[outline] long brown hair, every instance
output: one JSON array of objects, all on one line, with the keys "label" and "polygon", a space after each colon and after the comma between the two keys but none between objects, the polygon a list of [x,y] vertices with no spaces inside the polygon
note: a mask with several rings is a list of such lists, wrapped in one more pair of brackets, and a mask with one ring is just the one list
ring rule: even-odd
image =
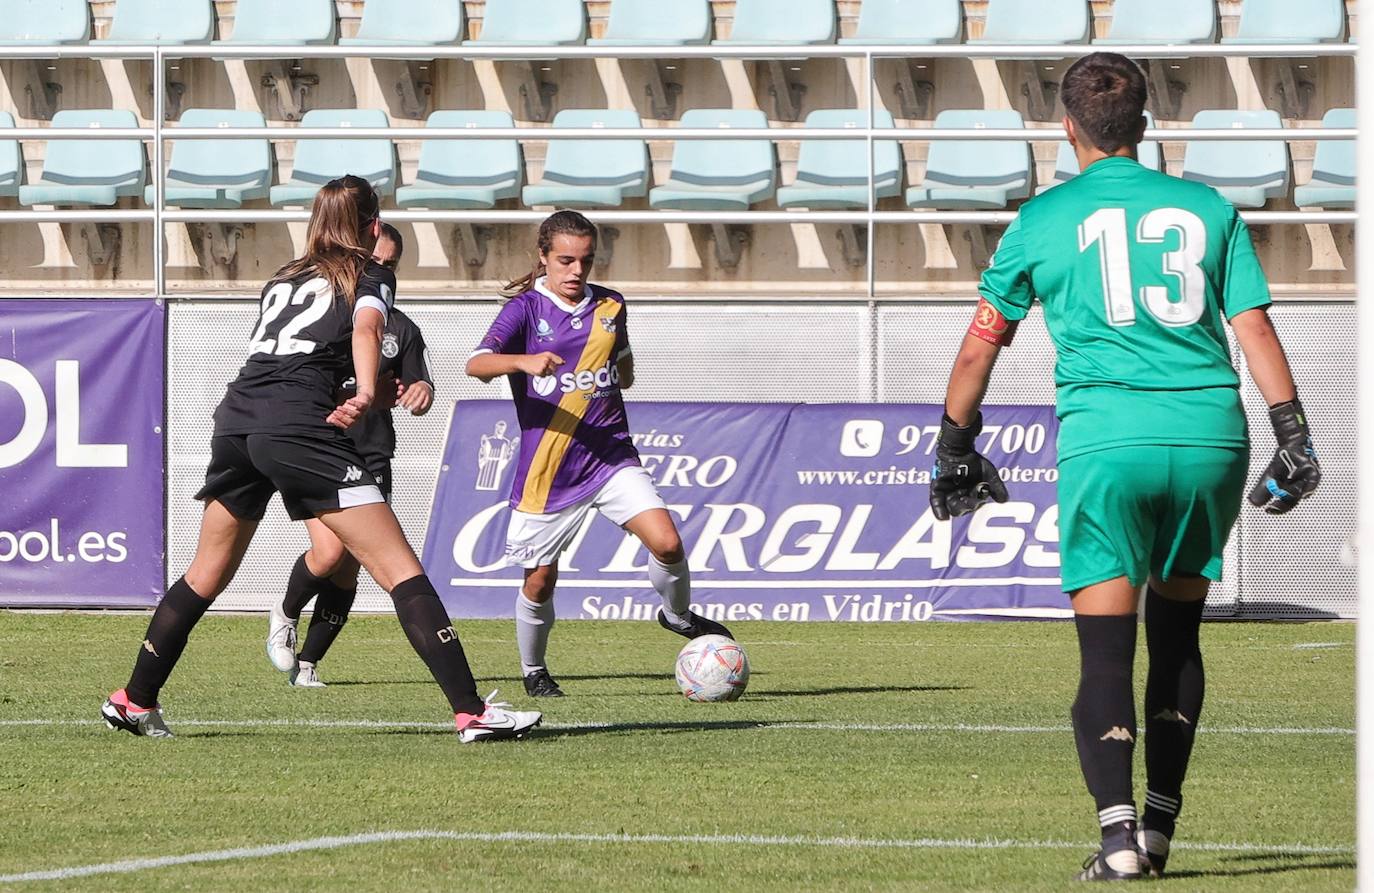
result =
[{"label": "long brown hair", "polygon": [[305,254],[282,267],[276,274],[275,279],[291,279],[308,272],[315,272],[329,283],[335,295],[342,295],[351,309],[353,305],[358,280],[371,257],[371,246],[363,243],[371,240],[365,233],[379,214],[379,199],[368,180],[354,175],[345,175],[324,185],[315,196],[308,228]]},{"label": "long brown hair", "polygon": [[547,255],[552,248],[553,238],[558,235],[581,236],[591,237],[594,245],[598,235],[597,228],[583,215],[576,211],[564,209],[556,212],[544,220],[540,226],[537,239],[537,254],[531,272],[525,276],[508,282],[501,290],[502,296],[508,298],[518,295],[534,287],[534,282],[545,273],[545,266],[540,258]]}]

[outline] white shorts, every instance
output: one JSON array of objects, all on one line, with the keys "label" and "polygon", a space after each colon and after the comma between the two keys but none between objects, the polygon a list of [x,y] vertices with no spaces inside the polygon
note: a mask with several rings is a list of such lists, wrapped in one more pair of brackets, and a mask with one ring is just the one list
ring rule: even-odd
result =
[{"label": "white shorts", "polygon": [[507,565],[529,568],[554,564],[580,531],[590,511],[594,509],[618,526],[622,526],[640,513],[652,509],[666,509],[666,505],[657,491],[648,472],[638,465],[621,468],[594,494],[580,502],[549,514],[535,514],[511,510],[505,554]]}]

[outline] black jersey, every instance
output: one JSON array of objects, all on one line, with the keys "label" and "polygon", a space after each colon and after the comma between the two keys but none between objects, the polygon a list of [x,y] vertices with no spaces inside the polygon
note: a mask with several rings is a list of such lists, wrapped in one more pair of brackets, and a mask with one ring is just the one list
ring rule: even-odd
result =
[{"label": "black jersey", "polygon": [[[399,309],[393,308],[388,317],[383,334],[379,375],[390,373],[406,386],[418,381],[425,381],[433,390],[434,384],[429,368],[426,345],[419,327]],[[346,431],[371,469],[376,464],[389,462],[394,454],[396,441],[392,410],[373,408]],[[343,384],[343,398],[351,397],[356,389],[356,381],[351,375]]]},{"label": "black jersey", "polygon": [[216,434],[339,432],[324,421],[336,405],[336,393],[352,372],[353,313],[367,305],[388,314],[393,303],[396,283],[393,272],[370,261],[359,279],[352,310],[343,296],[335,295],[326,280],[308,272],[291,280],[271,280],[262,291],[260,316],[251,335],[247,362],[230,385],[214,416]]}]

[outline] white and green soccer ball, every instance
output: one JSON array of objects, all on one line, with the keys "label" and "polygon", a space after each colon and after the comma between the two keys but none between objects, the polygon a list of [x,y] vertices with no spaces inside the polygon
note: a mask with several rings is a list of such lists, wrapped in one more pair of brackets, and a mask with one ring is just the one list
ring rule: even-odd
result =
[{"label": "white and green soccer ball", "polygon": [[676,678],[679,688],[688,700],[701,702],[734,701],[742,695],[748,683],[750,672],[748,658],[743,648],[732,639],[719,635],[706,635],[691,640],[681,649],[676,662]]}]

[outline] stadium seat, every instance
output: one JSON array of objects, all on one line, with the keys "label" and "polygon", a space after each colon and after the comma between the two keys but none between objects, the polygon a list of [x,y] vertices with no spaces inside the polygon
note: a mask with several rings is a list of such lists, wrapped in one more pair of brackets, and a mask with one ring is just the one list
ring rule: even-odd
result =
[{"label": "stadium seat", "polygon": [[[37,183],[19,187],[18,198],[22,205],[114,206],[120,198],[142,196],[147,178],[143,146],[141,140],[88,140],[62,139],[48,141],[41,175]],[[54,115],[51,127],[75,129],[119,128],[138,128],[138,121],[132,110],[63,110]]]},{"label": "stadium seat", "polygon": [[860,9],[855,37],[840,38],[838,42],[845,45],[924,45],[958,43],[962,32],[962,8],[960,0],[865,0]]},{"label": "stadium seat", "polygon": [[[523,175],[519,143],[515,140],[431,140],[422,141],[416,178],[413,184],[399,188],[396,192],[397,205],[404,208],[417,207],[435,209],[491,209],[500,200],[518,197]],[[456,111],[434,111],[427,120],[427,127],[466,128],[509,128],[514,126],[511,115],[504,111]]]},{"label": "stadium seat", "polygon": [[[639,139],[606,141],[596,140],[550,140],[542,180],[524,188],[522,200],[527,206],[546,205],[574,208],[619,208],[627,197],[643,197],[647,191],[650,167],[646,143]],[[638,114],[628,110],[565,110],[558,114],[553,123],[554,128],[638,128],[642,126]]]},{"label": "stadium seat", "polygon": [[1298,3],[1291,0],[1245,0],[1240,9],[1240,22],[1235,36],[1222,38],[1222,43],[1257,44],[1304,44],[1344,41],[1346,32],[1344,0],[1304,0]]},{"label": "stadium seat", "polygon": [[91,41],[94,44],[131,45],[179,45],[208,43],[214,34],[215,16],[212,0],[117,0],[106,39]]},{"label": "stadium seat", "polygon": [[[1187,143],[1181,177],[1211,185],[1238,208],[1260,208],[1270,199],[1285,196],[1288,186],[1289,155],[1286,141],[1281,140],[1229,141],[1192,140]],[[1283,126],[1279,114],[1271,110],[1252,111],[1202,110],[1194,116],[1191,127],[1200,129],[1251,128],[1279,129]]]},{"label": "stadium seat", "polygon": [[1217,33],[1217,15],[1216,0],[1115,0],[1111,9],[1111,23],[1108,37],[1094,39],[1093,43],[1107,45],[1152,44],[1167,45],[1215,42]]},{"label": "stadium seat", "polygon": [[487,0],[480,33],[476,39],[463,41],[465,46],[541,46],[582,44],[586,37],[586,16],[582,0]]},{"label": "stadium seat", "polygon": [[[24,169],[20,143],[16,140],[0,140],[0,196],[13,197],[17,195],[24,178]],[[0,131],[15,127],[13,116],[8,112],[0,112]]]},{"label": "stadium seat", "polygon": [[[288,183],[271,187],[269,197],[274,206],[308,206],[322,185],[347,173],[366,178],[380,194],[389,195],[395,190],[396,158],[392,142],[388,139],[348,140],[302,139],[297,141],[294,165]],[[351,127],[384,128],[390,126],[386,114],[382,110],[360,109],[317,109],[306,112],[301,122],[301,127]]]},{"label": "stadium seat", "polygon": [[344,46],[387,45],[394,46],[430,46],[455,43],[463,37],[465,26],[465,12],[462,0],[367,0],[363,8],[359,29],[355,37],[339,39],[338,44]]},{"label": "stadium seat", "polygon": [[[840,209],[867,208],[869,204],[868,170],[868,142],[858,137],[854,141],[806,140],[803,135],[800,144],[795,182],[777,190],[777,204],[784,208]],[[873,165],[876,198],[900,195],[901,165],[899,144],[892,140],[875,141]],[[867,126],[868,114],[866,110],[816,110],[807,115],[805,127],[831,129],[854,128],[861,129]],[[875,109],[873,115],[875,128],[894,128],[893,116],[885,110]]]},{"label": "stadium seat", "polygon": [[[773,195],[776,181],[776,164],[773,142],[766,140],[683,140],[675,144],[669,180],[650,191],[650,203],[653,208],[688,210],[742,210]],[[755,110],[695,109],[685,112],[680,122],[683,128],[767,128],[769,123],[763,112]]]},{"label": "stadium seat", "polygon": [[[1354,210],[1356,197],[1356,142],[1347,140],[1317,141],[1311,181],[1294,189],[1294,204],[1301,208],[1315,207],[1336,210]],[[1354,129],[1357,125],[1355,109],[1345,108],[1329,110],[1322,120],[1322,126],[1328,128]]]},{"label": "stadium seat", "polygon": [[288,3],[281,0],[237,0],[232,33],[228,38],[215,41],[216,45],[280,46],[333,44],[335,37],[335,0],[292,0]]},{"label": "stadium seat", "polygon": [[988,0],[983,35],[968,42],[976,44],[1064,44],[1086,42],[1091,35],[1092,17],[1087,0]]},{"label": "stadium seat", "polygon": [[[171,144],[169,169],[164,183],[164,203],[169,206],[200,209],[238,209],[244,201],[268,198],[272,165],[269,142],[265,139],[225,140],[173,140]],[[260,112],[217,109],[187,109],[182,116],[178,126],[204,128],[265,127],[265,120]],[[145,188],[145,202],[153,204],[153,185]]]},{"label": "stadium seat", "polygon": [[711,41],[716,45],[812,45],[833,43],[836,35],[836,19],[835,0],[737,0],[730,37]]},{"label": "stadium seat", "polygon": [[90,36],[91,20],[88,0],[11,0],[4,5],[3,15],[0,15],[0,46],[14,46],[86,43]]},{"label": "stadium seat", "polygon": [[612,0],[607,26],[603,37],[586,40],[589,46],[674,46],[707,44],[712,28],[712,14],[709,0],[675,0],[671,15],[664,14],[661,0]]},{"label": "stadium seat", "polygon": [[[1011,201],[1029,196],[1032,167],[1032,158],[1028,141],[965,141],[943,140],[930,142],[925,179],[907,190],[906,200],[909,207],[953,210],[1006,208]],[[933,127],[953,129],[1018,129],[1024,126],[1022,116],[1014,110],[945,110],[937,116]]]},{"label": "stadium seat", "polygon": [[[1040,194],[1057,185],[1076,177],[1080,172],[1076,155],[1071,145],[1065,140],[1059,144],[1054,175],[1051,182],[1037,186],[1036,195]],[[1161,153],[1159,145],[1156,141],[1147,140],[1138,145],[1138,161],[1144,166],[1155,171],[1163,171]],[[1147,128],[1155,128],[1155,122],[1152,114],[1147,109],[1143,114],[1147,121]]]}]

